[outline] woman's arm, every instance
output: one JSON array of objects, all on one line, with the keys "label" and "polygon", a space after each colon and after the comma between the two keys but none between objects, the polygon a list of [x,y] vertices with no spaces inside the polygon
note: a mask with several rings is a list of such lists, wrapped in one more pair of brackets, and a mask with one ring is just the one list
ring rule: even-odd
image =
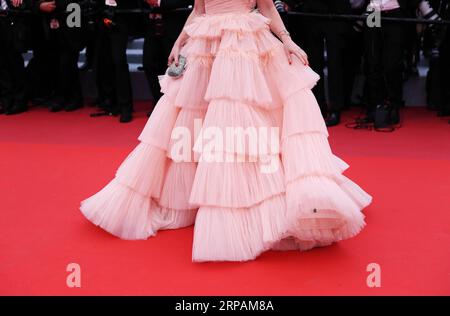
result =
[{"label": "woman's arm", "polygon": [[[184,45],[189,37],[187,33],[183,30],[180,34],[175,43],[169,56],[168,61],[168,65],[170,65],[173,61],[177,65],[178,65],[178,61],[179,53],[181,49]],[[195,17],[199,16],[205,13],[205,11],[204,0],[195,0],[195,2],[194,7],[187,20],[185,24],[185,26],[189,25]]]},{"label": "woman's arm", "polygon": [[293,42],[277,10],[276,9],[272,0],[257,0],[257,6],[261,14],[270,19],[270,29],[283,43],[287,57],[290,64],[292,61],[291,53],[296,56],[306,65],[308,65],[308,58],[305,52],[297,45]]}]

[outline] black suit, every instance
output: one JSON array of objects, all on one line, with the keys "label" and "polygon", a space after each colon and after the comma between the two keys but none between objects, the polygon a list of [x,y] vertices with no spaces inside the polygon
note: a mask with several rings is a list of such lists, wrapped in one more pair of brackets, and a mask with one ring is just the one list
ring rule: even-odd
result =
[{"label": "black suit", "polygon": [[[427,103],[430,108],[438,110],[438,115],[450,115],[450,87],[448,79],[450,71],[450,27],[443,25],[435,25],[428,28],[424,42],[428,42],[424,50],[437,50],[439,54],[436,54],[436,51],[430,54],[429,67],[427,75]],[[442,19],[449,20],[450,18],[450,0],[431,0],[430,3],[435,12],[439,14]]]},{"label": "black suit", "polygon": [[44,18],[39,9],[40,1],[36,0],[32,0],[34,14],[30,15],[31,35],[31,48],[33,52],[33,55],[26,68],[27,76],[27,95],[34,102],[39,99],[47,104],[47,100],[53,95],[57,81],[56,76],[56,69],[54,69],[54,61],[56,58],[56,49],[50,40],[50,36],[47,25],[48,21]]},{"label": "black suit", "polygon": [[[308,54],[311,68],[323,78],[325,65],[324,52],[326,42],[328,77],[329,105],[326,105],[325,94],[325,85],[324,80],[320,80],[313,91],[324,114],[328,110],[335,112],[341,111],[345,104],[345,49],[351,29],[351,25],[345,21],[310,18],[305,18],[306,28],[306,50]],[[351,14],[351,8],[349,0],[306,0],[304,4],[304,10],[311,13],[334,14]]]},{"label": "black suit", "polygon": [[[98,97],[99,101],[105,102],[106,110],[116,113],[131,113],[133,108],[131,82],[126,52],[128,41],[128,37],[133,17],[128,15],[116,13],[111,16],[115,26],[109,27],[103,23],[102,19],[106,13],[100,19],[96,39],[94,63],[94,71],[97,83]],[[117,0],[118,5],[116,9],[120,10],[137,8],[137,2],[130,0]],[[99,3],[107,13],[108,9],[104,4],[105,0],[98,0]],[[110,12],[117,12],[113,8]]]},{"label": "black suit", "polygon": [[[14,107],[26,108],[25,81],[25,71],[22,53],[26,51],[27,39],[27,33],[28,29],[26,23],[25,17],[13,13],[6,16],[0,16],[0,93],[4,110],[8,112]],[[10,9],[21,10],[29,9],[30,5],[29,1],[25,1],[20,8],[14,8],[9,0],[6,3]]]},{"label": "black suit", "polygon": [[[450,73],[450,28],[447,24],[446,29],[445,36],[441,45],[440,50],[439,64],[440,66],[440,86],[441,104],[440,109],[443,113],[450,114],[450,86],[449,82],[448,77]],[[441,2],[446,5],[440,13],[443,19],[450,20],[450,0],[442,0]]]},{"label": "black suit", "polygon": [[54,40],[56,41],[57,55],[57,63],[56,65],[58,81],[56,87],[56,94],[55,98],[58,105],[66,105],[71,104],[82,105],[82,94],[78,68],[78,63],[79,53],[83,45],[82,34],[81,29],[77,27],[69,28],[66,22],[67,17],[64,13],[69,3],[80,2],[79,0],[56,0],[57,7],[56,12],[60,26],[61,27],[54,31]]},{"label": "black suit", "polygon": [[[82,29],[77,27],[69,28],[66,22],[67,15],[65,11],[69,3],[81,1],[77,0],[55,0],[56,10],[51,13],[45,13],[39,10],[41,3],[50,1],[48,0],[37,0],[33,2],[33,9],[36,13],[33,17],[33,25],[32,29],[33,33],[33,58],[31,59],[27,68],[29,81],[28,84],[28,92],[31,98],[42,98],[46,100],[46,104],[58,109],[71,104],[76,104],[81,105],[82,101],[82,95],[77,63],[80,49],[82,48],[83,41],[82,36]],[[58,21],[59,27],[51,27],[51,21]]]},{"label": "black suit", "polygon": [[[369,114],[373,112],[378,105],[386,104],[397,110],[403,104],[403,75],[406,28],[405,24],[396,23],[382,22],[381,27],[366,27],[365,32],[365,51],[367,71],[367,90],[368,94]],[[408,17],[412,11],[416,8],[420,0],[399,0],[401,8],[382,12],[380,16],[400,18]]]},{"label": "black suit", "polygon": [[450,114],[450,86],[449,82],[448,77],[450,73],[450,32],[448,28],[440,48],[440,55],[439,59],[440,71],[439,70],[440,78],[440,84],[438,88],[440,92],[440,97],[441,103],[439,107],[439,110],[448,115]]},{"label": "black suit", "polygon": [[161,19],[151,19],[147,17],[147,22],[143,54],[143,63],[144,69],[154,101],[157,102],[161,96],[158,76],[164,73],[167,67],[167,59],[174,44],[183,27],[189,13],[186,11],[173,11],[176,9],[186,8],[194,2],[193,0],[161,0],[160,8],[155,8],[154,12],[160,14]]}]

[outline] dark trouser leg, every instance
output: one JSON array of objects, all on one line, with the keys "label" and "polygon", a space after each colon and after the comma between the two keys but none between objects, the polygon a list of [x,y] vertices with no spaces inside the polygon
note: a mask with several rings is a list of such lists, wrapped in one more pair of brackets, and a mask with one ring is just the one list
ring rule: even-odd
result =
[{"label": "dark trouser leg", "polygon": [[2,108],[3,111],[7,111],[13,106],[13,101],[11,97],[12,93],[12,83],[11,81],[9,67],[7,58],[8,58],[7,48],[9,44],[6,39],[8,29],[7,28],[6,22],[0,19],[0,72],[0,93]]},{"label": "dark trouser leg", "polygon": [[8,111],[13,107],[20,108],[26,108],[25,81],[25,74],[24,61],[21,53],[16,50],[10,41],[2,41],[2,52],[1,54],[2,62],[0,73],[0,84],[3,97],[2,103],[3,102],[5,110]]},{"label": "dark trouser leg", "polygon": [[306,37],[307,41],[307,52],[309,59],[310,66],[321,78],[317,84],[313,89],[313,92],[317,100],[321,110],[324,115],[326,114],[327,108],[325,96],[324,73],[324,36],[322,30],[322,25],[323,21],[316,21],[308,19],[308,24],[310,27],[307,31]]},{"label": "dark trouser leg", "polygon": [[108,34],[110,39],[110,47],[114,71],[114,86],[118,109],[123,113],[127,112],[131,112],[133,107],[132,102],[132,93],[130,76],[126,52],[128,41],[128,30],[127,23],[124,21],[119,24],[117,29]]},{"label": "dark trouser leg", "polygon": [[55,67],[56,53],[56,48],[53,41],[46,37],[42,28],[43,28],[42,23],[38,22],[32,26],[35,28],[33,35],[33,57],[28,64],[26,69],[27,77],[27,91],[29,96],[33,98],[39,98],[48,100],[52,95],[56,88],[57,68]]},{"label": "dark trouser leg", "polygon": [[2,51],[0,55],[2,59],[1,63],[0,78],[1,83],[0,83],[3,96],[4,107],[8,109],[13,106],[22,108],[26,106],[25,101],[26,98],[25,93],[25,74],[24,61],[21,52],[17,50],[14,40],[12,35],[15,31],[8,21],[2,18],[0,21],[0,45]]},{"label": "dark trouser leg", "polygon": [[96,36],[96,30],[90,29],[84,32],[84,34],[86,39],[85,43],[86,43],[85,49],[86,47],[85,58],[85,64],[88,68],[93,66],[94,65],[95,55],[95,50],[96,42],[95,44]]},{"label": "dark trouser leg", "polygon": [[[12,87],[12,82],[9,69],[7,58],[7,54],[5,49],[0,49],[0,93],[2,108],[4,112],[10,110],[13,104],[12,93],[13,88]],[[1,47],[6,47],[7,43],[4,41],[0,41]]]},{"label": "dark trouser leg", "polygon": [[64,100],[64,103],[75,103],[82,104],[82,95],[77,63],[78,61],[78,52],[71,48],[66,45],[61,49],[59,59],[59,77],[61,90],[61,94]]},{"label": "dark trouser leg", "polygon": [[440,82],[439,86],[441,98],[441,104],[439,105],[440,111],[444,114],[450,113],[450,85],[448,79],[448,75],[450,72],[450,27],[447,30],[446,36],[444,40],[440,49],[439,63],[440,73],[439,71],[440,77]]},{"label": "dark trouser leg", "polygon": [[25,78],[25,72],[24,61],[21,53],[12,49],[9,51],[9,55],[8,61],[10,65],[11,78],[13,86],[13,92],[14,105],[21,108],[26,107]]},{"label": "dark trouser leg", "polygon": [[[303,17],[291,15],[288,15],[288,29],[294,42],[306,49],[307,49],[307,42],[306,33],[309,27],[310,27],[307,22]],[[309,53],[308,51],[307,54]]]},{"label": "dark trouser leg", "polygon": [[166,36],[154,36],[152,30],[152,26],[149,24],[146,35],[144,49],[144,68],[151,92],[153,96],[155,103],[158,101],[161,96],[160,86],[158,76],[164,74],[168,66],[167,61],[171,50],[176,40]]},{"label": "dark trouser leg", "polygon": [[110,111],[114,105],[115,101],[114,92],[113,78],[114,74],[113,68],[112,55],[109,42],[108,30],[101,26],[97,33],[93,69],[96,82],[98,99],[101,102],[108,102],[110,108],[104,110]]},{"label": "dark trouser leg", "polygon": [[364,47],[363,34],[357,31],[351,30],[349,35],[349,39],[346,44],[344,58],[344,65],[345,71],[344,75],[345,79],[344,88],[345,106],[351,105],[352,101],[353,89],[355,82],[357,76],[360,70]]},{"label": "dark trouser leg", "polygon": [[342,23],[338,22],[331,22],[325,30],[326,38],[327,55],[329,98],[329,110],[332,112],[340,112],[344,106],[345,100],[344,94],[345,74],[346,69],[344,68],[345,62],[344,56],[345,45],[347,40],[346,36],[347,36],[345,25],[336,25]]},{"label": "dark trouser leg", "polygon": [[[5,109],[6,105],[5,106],[6,100],[6,93],[5,95],[6,89],[6,84],[8,83],[8,79],[7,75],[5,57],[4,50],[0,50],[0,112],[3,113]],[[1,29],[0,32],[0,46],[5,48],[5,44],[1,37]]]},{"label": "dark trouser leg", "polygon": [[[149,86],[151,93],[155,103],[159,100],[162,94],[160,90],[158,75],[163,74],[165,70],[162,70],[160,65],[163,61],[163,57],[161,51],[162,37],[150,36],[146,36],[144,44],[143,61],[143,65],[145,73]],[[167,58],[165,62],[167,68]]]},{"label": "dark trouser leg", "polygon": [[385,92],[382,64],[382,30],[379,28],[366,28],[364,36],[365,44],[366,81],[368,104],[368,114],[373,113],[377,105],[382,104],[384,100],[384,90]]},{"label": "dark trouser leg", "polygon": [[387,98],[391,106],[398,108],[403,104],[403,69],[404,65],[403,63],[404,49],[405,27],[400,24],[386,24],[383,28],[383,65],[385,77],[385,83],[387,94]]}]

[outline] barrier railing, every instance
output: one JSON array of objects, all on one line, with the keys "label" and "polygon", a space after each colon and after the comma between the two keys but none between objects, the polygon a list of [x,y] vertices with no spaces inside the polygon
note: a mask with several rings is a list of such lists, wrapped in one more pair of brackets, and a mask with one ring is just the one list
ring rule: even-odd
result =
[{"label": "barrier railing", "polygon": [[[362,21],[367,20],[367,15],[338,14],[327,14],[303,12],[290,11],[283,14],[294,16],[332,20],[339,20]],[[406,18],[386,17],[381,15],[378,19],[382,22],[412,23],[419,24],[433,24],[450,25],[450,20],[430,20],[419,18]],[[142,8],[135,9],[117,9],[114,11],[118,14],[144,14],[155,13],[155,10]],[[10,14],[15,15],[34,14],[34,12],[27,10],[18,10],[14,9],[2,10],[0,8],[0,16]],[[94,15],[102,11],[98,9],[94,9],[82,14],[85,15]],[[190,9],[177,9],[165,13],[167,14],[179,12],[190,12]]]}]

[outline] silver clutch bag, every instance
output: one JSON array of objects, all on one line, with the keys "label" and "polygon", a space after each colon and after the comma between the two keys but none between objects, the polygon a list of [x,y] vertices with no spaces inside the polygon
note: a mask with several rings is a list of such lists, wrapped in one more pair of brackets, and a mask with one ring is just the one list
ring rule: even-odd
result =
[{"label": "silver clutch bag", "polygon": [[169,66],[167,74],[171,77],[177,78],[182,76],[184,72],[186,65],[186,61],[187,61],[185,56],[180,55],[178,61],[178,67],[174,62]]}]

